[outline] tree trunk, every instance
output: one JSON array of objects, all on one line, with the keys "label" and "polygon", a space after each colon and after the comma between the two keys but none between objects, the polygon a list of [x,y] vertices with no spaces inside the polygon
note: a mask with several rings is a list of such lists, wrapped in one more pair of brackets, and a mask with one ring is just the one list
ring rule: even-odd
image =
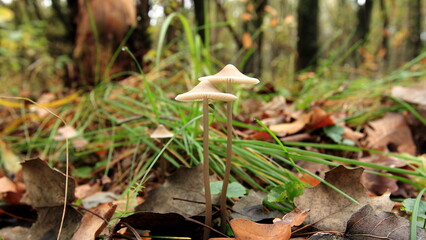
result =
[{"label": "tree trunk", "polygon": [[372,10],[373,4],[372,0],[366,0],[364,5],[358,5],[357,17],[358,21],[356,32],[356,36],[357,40],[359,40],[363,42],[365,42],[370,31],[371,14]]},{"label": "tree trunk", "polygon": [[317,55],[319,50],[318,43],[318,20],[319,0],[299,0],[297,11],[298,15],[298,35],[297,46],[298,56],[296,69],[301,70],[310,67],[316,68],[317,64]]},{"label": "tree trunk", "polygon": [[152,40],[149,33],[147,31],[150,25],[150,19],[148,13],[150,9],[150,5],[149,0],[139,0],[136,5],[137,17],[138,18],[137,27],[128,41],[129,48],[138,60],[143,68],[147,65],[144,60],[145,55],[151,48]]},{"label": "tree trunk", "polygon": [[262,26],[265,13],[265,7],[267,4],[267,0],[253,0],[252,2],[248,2],[246,9],[246,13],[250,15],[252,19],[245,21],[243,27],[244,31],[243,36],[243,46],[253,53],[249,56],[245,65],[243,71],[247,73],[253,73],[257,76],[261,74],[262,68],[262,55],[263,33]]},{"label": "tree trunk", "polygon": [[205,42],[205,28],[204,30],[205,24],[205,20],[204,7],[205,5],[204,0],[193,0],[194,6],[195,17],[197,28],[197,32],[199,36],[200,36],[203,43]]},{"label": "tree trunk", "polygon": [[421,32],[421,18],[422,20],[421,11],[422,7],[421,0],[410,0],[409,3],[409,35],[407,43],[408,51],[407,60],[410,60],[415,57],[420,53],[422,49],[422,45],[420,36]]}]

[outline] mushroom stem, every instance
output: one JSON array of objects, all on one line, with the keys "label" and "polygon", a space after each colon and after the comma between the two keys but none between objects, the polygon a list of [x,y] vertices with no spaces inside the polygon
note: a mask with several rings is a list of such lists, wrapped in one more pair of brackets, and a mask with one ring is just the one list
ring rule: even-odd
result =
[{"label": "mushroom stem", "polygon": [[[227,103],[227,145],[226,160],[225,171],[223,181],[222,190],[220,198],[221,227],[223,233],[226,229],[227,217],[227,206],[226,204],[227,200],[227,196],[226,196],[229,180],[231,168],[232,148],[232,134],[233,130],[232,121],[232,100]],[[232,81],[228,79],[227,82],[227,92],[232,94]]]},{"label": "mushroom stem", "polygon": [[[203,162],[204,165],[203,168],[204,185],[205,191],[206,210],[205,219],[205,224],[211,228],[212,214],[212,207],[210,187],[209,178],[209,150],[208,146],[209,142],[209,134],[208,136],[209,128],[208,101],[208,97],[204,97],[203,100]],[[204,228],[204,235],[203,239],[205,240],[209,239],[210,232],[210,228]]]}]

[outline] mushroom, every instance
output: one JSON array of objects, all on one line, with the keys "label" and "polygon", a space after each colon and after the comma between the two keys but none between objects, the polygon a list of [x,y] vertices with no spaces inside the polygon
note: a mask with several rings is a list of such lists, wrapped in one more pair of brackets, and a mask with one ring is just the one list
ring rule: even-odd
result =
[{"label": "mushroom", "polygon": [[152,138],[157,139],[166,138],[170,138],[174,136],[174,133],[170,132],[164,125],[161,124],[157,126],[157,127],[154,131],[150,136]]},{"label": "mushroom", "polygon": [[[159,124],[152,134],[151,133],[150,137],[159,141],[157,142],[160,142],[160,144],[163,144],[162,138],[170,138],[174,136],[174,133],[168,130],[164,125],[160,124]],[[160,162],[160,166],[161,174],[164,176],[168,175],[167,174],[167,167],[168,163],[165,159],[161,159]]]},{"label": "mushroom", "polygon": [[[208,121],[208,99],[225,101],[229,102],[237,99],[237,97],[231,94],[227,93],[223,93],[218,90],[208,81],[202,81],[190,91],[186,93],[180,94],[174,98],[178,101],[203,101],[203,167],[203,176],[205,192],[206,205],[206,209],[205,224],[211,228],[212,216],[212,206],[210,189],[209,180],[209,156],[208,141],[209,143],[208,134]],[[208,239],[210,232],[210,228],[205,228],[204,235],[204,240]]]},{"label": "mushroom", "polygon": [[[227,218],[226,209],[226,196],[229,179],[231,168],[232,141],[232,102],[229,101],[227,104],[227,146],[226,163],[222,189],[220,200],[221,223],[223,232],[225,229],[225,223]],[[232,94],[232,83],[236,83],[255,84],[259,83],[259,79],[249,77],[240,72],[234,65],[228,63],[222,70],[217,73],[213,75],[199,78],[200,82],[209,81],[213,83],[218,83],[223,82],[227,83],[227,92]]]}]

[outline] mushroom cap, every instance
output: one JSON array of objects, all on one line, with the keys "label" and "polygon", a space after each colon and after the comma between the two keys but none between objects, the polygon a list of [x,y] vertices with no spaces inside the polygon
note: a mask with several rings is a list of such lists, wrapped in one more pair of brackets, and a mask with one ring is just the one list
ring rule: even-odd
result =
[{"label": "mushroom cap", "polygon": [[170,138],[174,136],[174,135],[175,134],[168,130],[167,129],[164,125],[161,124],[157,126],[157,127],[154,131],[150,136],[152,138]]},{"label": "mushroom cap", "polygon": [[230,64],[227,64],[222,70],[217,73],[213,75],[202,77],[198,79],[201,81],[208,80],[213,83],[224,82],[230,81],[233,83],[255,84],[259,83],[259,80],[255,78],[249,77],[240,72],[234,65]]},{"label": "mushroom cap", "polygon": [[221,92],[214,87],[210,81],[202,81],[191,90],[186,93],[180,94],[174,98],[178,101],[201,101],[205,98],[210,99],[224,101],[233,101],[237,99],[236,95]]}]

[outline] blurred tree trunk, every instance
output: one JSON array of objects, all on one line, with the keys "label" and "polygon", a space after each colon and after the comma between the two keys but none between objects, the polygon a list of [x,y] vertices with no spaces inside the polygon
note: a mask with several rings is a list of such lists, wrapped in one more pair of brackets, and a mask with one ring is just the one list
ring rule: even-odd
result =
[{"label": "blurred tree trunk", "polygon": [[384,58],[382,59],[386,62],[384,63],[387,64],[389,59],[389,32],[388,27],[389,29],[389,23],[388,10],[386,4],[384,0],[380,0],[381,12],[381,16],[383,24],[382,27],[382,37],[381,50],[382,48],[385,52]]},{"label": "blurred tree trunk", "polygon": [[242,41],[243,45],[248,51],[248,52],[253,51],[249,56],[245,65],[243,71],[247,73],[253,73],[256,75],[260,75],[262,70],[262,55],[263,33],[262,27],[263,21],[265,14],[265,7],[267,4],[267,0],[253,0],[252,2],[248,2],[246,6],[246,13],[248,17],[244,22],[243,26],[244,32],[242,37]]},{"label": "blurred tree trunk", "polygon": [[373,6],[373,1],[371,0],[366,0],[364,5],[358,5],[357,16],[358,22],[356,30],[356,39],[359,41],[365,42],[370,31],[371,14]]},{"label": "blurred tree trunk", "polygon": [[74,62],[77,66],[77,72],[71,80],[71,85],[93,85],[99,82],[102,78],[118,72],[124,71],[125,65],[118,61],[108,69],[107,67],[112,58],[113,54],[128,31],[130,26],[136,26],[136,9],[133,0],[78,0],[76,16],[74,18],[76,25],[76,30],[75,47],[73,52]]},{"label": "blurred tree trunk", "polygon": [[304,69],[308,67],[317,67],[318,42],[318,20],[319,0],[299,0],[298,5],[297,11],[298,17],[298,36],[297,45],[298,57],[296,65],[296,69],[300,70]]},{"label": "blurred tree trunk", "polygon": [[351,60],[352,58],[354,66],[356,67],[360,65],[362,61],[362,57],[361,53],[362,47],[367,39],[370,29],[371,16],[373,5],[373,1],[371,0],[366,0],[364,4],[362,5],[361,5],[356,1],[358,5],[358,9],[356,13],[358,22],[356,27],[355,34],[351,42],[353,47],[353,45],[357,45],[357,49],[358,51],[353,52],[351,55]]},{"label": "blurred tree trunk", "polygon": [[420,53],[422,49],[422,45],[420,36],[421,32],[421,23],[422,19],[421,12],[422,7],[421,0],[410,0],[409,3],[409,35],[407,45],[408,50],[407,53],[407,60],[410,60],[415,57]]},{"label": "blurred tree trunk", "polygon": [[205,16],[204,12],[205,2],[204,0],[193,0],[194,6],[195,17],[197,28],[197,32],[199,36],[200,36],[203,43],[205,42],[205,29],[204,31],[205,23]]},{"label": "blurred tree trunk", "polygon": [[131,36],[128,41],[129,48],[133,53],[138,60],[142,67],[146,67],[148,63],[145,63],[144,58],[145,54],[151,49],[152,40],[149,33],[147,31],[150,25],[150,19],[148,13],[150,9],[150,5],[149,0],[140,0],[136,2],[136,9],[138,22],[135,30]]}]

